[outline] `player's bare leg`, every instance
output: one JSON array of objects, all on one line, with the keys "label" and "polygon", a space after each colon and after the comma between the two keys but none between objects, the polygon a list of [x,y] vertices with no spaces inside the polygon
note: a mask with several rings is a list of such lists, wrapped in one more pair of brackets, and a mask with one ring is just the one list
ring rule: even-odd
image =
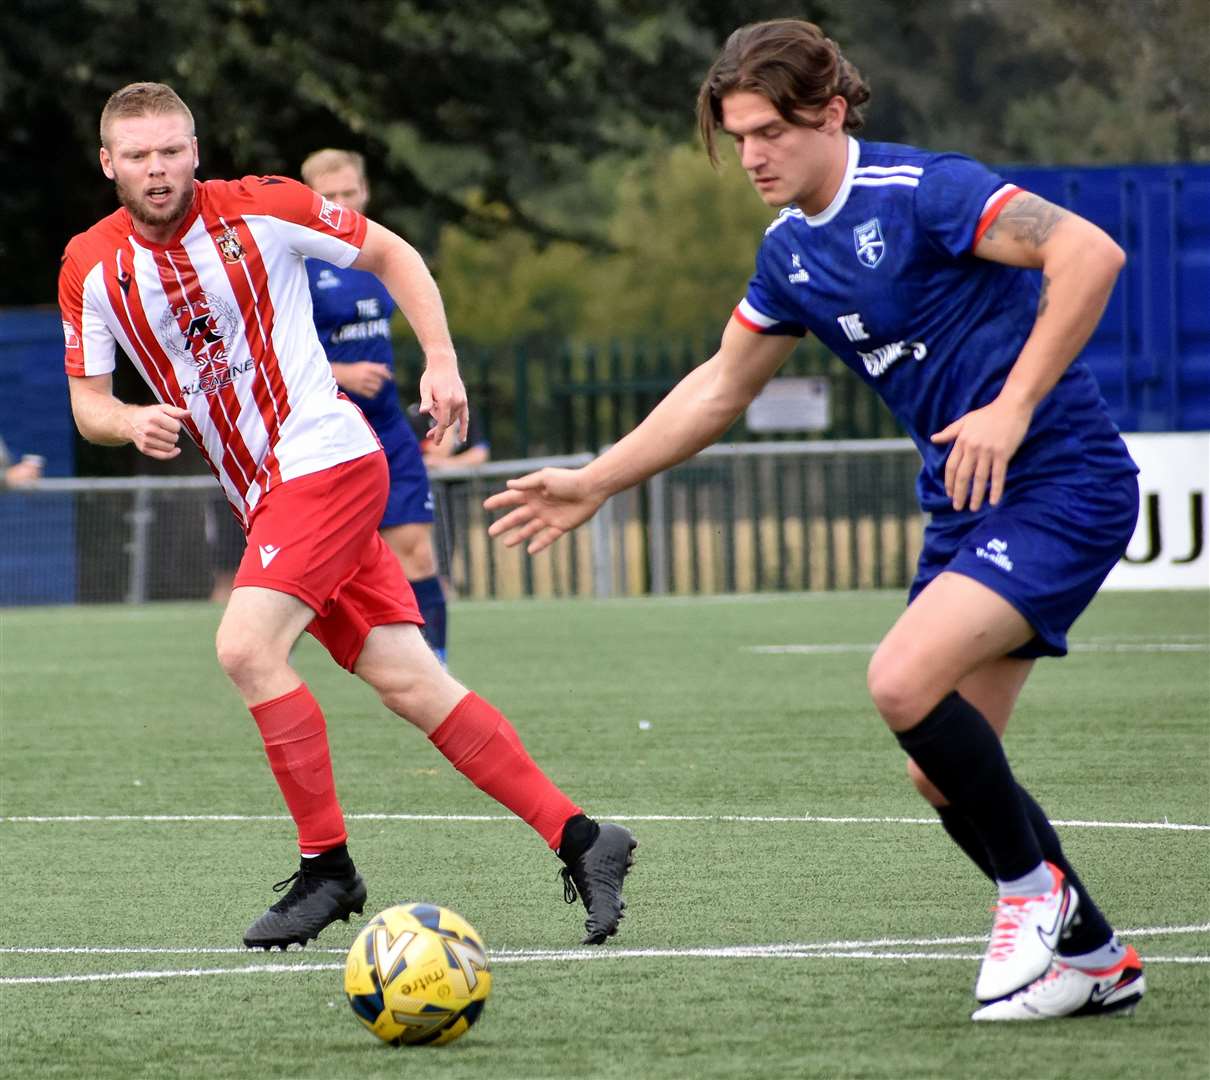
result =
[{"label": "player's bare leg", "polygon": [[573,903],[578,895],[587,910],[585,943],[599,944],[617,932],[623,910],[622,883],[631,866],[637,843],[629,831],[616,824],[594,822],[551,781],[532,760],[510,722],[498,710],[454,679],[438,662],[413,624],[397,623],[371,629],[353,671],[376,689],[384,705],[425,732],[435,747],[470,781],[533,827],[564,862],[565,899]]},{"label": "player's bare leg", "polygon": [[972,578],[948,572],[938,575],[907,608],[881,641],[869,665],[868,687],[878,709],[891,730],[899,732],[913,728],[933,706],[971,674],[1027,643],[1034,636],[1031,626],[1008,601]]},{"label": "player's bare leg", "polygon": [[438,573],[438,565],[432,538],[433,526],[426,522],[411,522],[380,529],[381,535],[399,560],[405,576],[411,584],[422,616],[425,620],[422,635],[442,663],[446,663],[447,649],[447,607],[444,587]]},{"label": "player's bare leg", "polygon": [[970,674],[1026,644],[1035,634],[1026,620],[1008,601],[974,579],[943,572],[921,592],[884,638],[870,664],[867,681],[876,707],[909,755],[954,809],[968,820],[986,854],[1000,894],[992,940],[980,970],[975,995],[984,1002],[1009,995],[1041,976],[1049,966],[1063,930],[1072,922],[1078,900],[1059,868],[1046,861],[1029,815],[1027,802],[1013,777],[997,733],[985,716],[956,690]]},{"label": "player's bare leg", "polygon": [[448,673],[437,660],[416,625],[405,622],[375,627],[371,630],[353,669],[354,673],[374,688],[386,707],[430,736],[470,691]]},{"label": "player's bare leg", "polygon": [[347,831],[336,796],[323,712],[289,662],[290,649],[315,615],[309,607],[291,595],[260,587],[242,587],[234,589],[215,640],[219,662],[249,707],[262,735],[269,763],[297,827],[301,859],[298,871],[274,886],[275,892],[293,886],[250,927],[243,938],[246,947],[266,949],[306,943],[333,921],[362,911],[367,891],[346,850]]},{"label": "player's bare leg", "polygon": [[438,569],[432,541],[432,525],[425,522],[412,522],[380,529],[381,535],[399,559],[405,575],[410,580],[435,576]]},{"label": "player's bare leg", "polygon": [[314,617],[313,610],[293,595],[261,587],[242,587],[233,590],[216,635],[216,649],[220,665],[249,707],[283,694],[297,687],[302,680],[289,664],[290,650]]}]

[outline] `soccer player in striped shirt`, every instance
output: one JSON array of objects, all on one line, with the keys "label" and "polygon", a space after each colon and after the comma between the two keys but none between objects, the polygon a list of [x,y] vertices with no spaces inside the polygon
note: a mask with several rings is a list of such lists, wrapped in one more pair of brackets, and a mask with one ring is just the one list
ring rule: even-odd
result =
[{"label": "soccer player in striped shirt", "polygon": [[[100,445],[132,444],[153,459],[175,458],[182,430],[197,444],[247,533],[248,544],[217,634],[217,656],[259,727],[273,773],[297,828],[301,867],[274,890],[293,885],[243,936],[248,948],[305,944],[333,921],[362,911],[368,893],[346,849],[347,831],[335,790],[323,711],[289,661],[290,649],[305,629],[321,642],[338,663],[370,684],[389,708],[418,727],[461,773],[533,827],[564,862],[565,898],[581,897],[588,912],[585,943],[600,943],[616,932],[622,912],[621,886],[637,845],[627,829],[588,818],[535,764],[505,716],[448,674],[419,635],[420,613],[398,561],[378,532],[388,496],[388,469],[382,447],[362,412],[339,391],[314,327],[304,256],[367,270],[379,277],[416,332],[428,362],[420,384],[422,409],[435,419],[437,440],[466,429],[469,408],[437,287],[418,253],[394,233],[292,180],[274,176],[197,182],[198,149],[191,112],[170,87],[138,82],[115,92],[102,111],[100,162],[123,207],[71,240],[62,259],[60,295],[72,411],[82,436]],[[158,404],[137,408],[114,397],[111,379],[119,346],[155,393]]]},{"label": "soccer player in striped shirt", "polygon": [[855,139],[869,90],[819,27],[796,19],[742,27],[731,36],[700,88],[697,119],[712,160],[719,130],[733,138],[742,165],[765,203],[784,208],[766,231],[747,292],[731,316],[717,354],[683,379],[636,430],[581,470],[545,469],[514,481],[485,505],[510,511],[490,526],[493,534],[536,553],[591,516],[606,498],[696,453],[723,435],[809,329],[881,395],[922,453],[919,500],[931,518],[908,606],[883,640],[869,665],[868,686],[875,706],[906,752],[910,777],[961,849],[996,885],[999,896],[991,939],[976,981],[977,1020],[1031,1019],[1133,1009],[1144,990],[1142,966],[1133,948],[1123,946],[1072,869],[1044,812],[1014,778],[999,740],[1036,658],[1066,654],[1066,633],[1126,549],[1138,512],[1137,471],[1104,407],[1091,372],[1076,357],[1101,318],[1123,260],[1121,249],[1096,226],[1008,183],[968,157]]}]

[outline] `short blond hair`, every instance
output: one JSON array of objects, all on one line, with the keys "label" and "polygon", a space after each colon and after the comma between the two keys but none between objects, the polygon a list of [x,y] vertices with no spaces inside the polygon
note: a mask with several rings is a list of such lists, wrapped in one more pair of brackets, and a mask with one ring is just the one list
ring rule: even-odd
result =
[{"label": "short blond hair", "polygon": [[313,152],[303,161],[300,171],[303,181],[309,186],[313,187],[319,178],[347,166],[354,167],[363,183],[366,181],[365,162],[363,155],[354,151],[327,148]]},{"label": "short blond hair", "polygon": [[126,85],[112,94],[102,110],[99,127],[101,143],[108,148],[108,132],[113,120],[150,115],[180,113],[188,119],[191,137],[195,130],[194,119],[188,107],[172,88],[165,84],[152,82],[139,82]]}]

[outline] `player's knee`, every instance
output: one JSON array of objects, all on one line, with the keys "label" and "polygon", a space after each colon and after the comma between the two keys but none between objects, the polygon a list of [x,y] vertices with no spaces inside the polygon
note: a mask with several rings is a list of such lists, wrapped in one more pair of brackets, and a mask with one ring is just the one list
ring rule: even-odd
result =
[{"label": "player's knee", "polygon": [[451,679],[438,667],[436,671],[415,672],[378,689],[379,696],[385,706],[397,715],[427,732],[431,732],[444,720],[458,700],[465,695],[465,690],[455,690]]},{"label": "player's knee", "polygon": [[428,713],[427,704],[433,695],[434,672],[413,663],[386,665],[360,663],[354,670],[361,678],[372,686],[385,706],[397,715],[412,722]]},{"label": "player's knee", "polygon": [[437,564],[431,545],[426,545],[415,548],[408,556],[400,558],[405,575],[409,581],[419,581],[434,577],[437,573]]},{"label": "player's knee", "polygon": [[237,687],[242,687],[254,681],[264,673],[269,659],[264,643],[238,631],[230,631],[220,627],[216,640],[216,653],[221,668]]},{"label": "player's knee", "polygon": [[872,659],[867,670],[867,687],[872,700],[880,715],[893,730],[906,730],[923,718],[929,707],[928,695],[920,680],[913,677],[908,666],[896,657],[888,656],[880,648]]},{"label": "player's knee", "polygon": [[377,627],[372,630],[353,669],[354,673],[373,688],[388,709],[424,730],[431,733],[468,691],[444,669],[423,639],[416,625],[399,623]]},{"label": "player's knee", "polygon": [[429,530],[422,527],[405,527],[405,530],[393,538],[393,545],[405,575],[410,580],[420,580],[435,576],[437,572],[437,565]]},{"label": "player's knee", "polygon": [[948,801],[940,791],[935,787],[913,759],[909,757],[906,763],[906,770],[910,780],[919,794],[934,807],[940,807],[946,805]]}]

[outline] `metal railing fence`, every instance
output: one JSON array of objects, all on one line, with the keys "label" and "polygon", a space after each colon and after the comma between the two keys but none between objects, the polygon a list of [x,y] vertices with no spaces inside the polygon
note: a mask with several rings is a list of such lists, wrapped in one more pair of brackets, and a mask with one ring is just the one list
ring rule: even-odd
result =
[{"label": "metal railing fence", "polygon": [[[719,341],[703,335],[700,339],[660,340],[618,340],[604,344],[492,347],[465,345],[460,348],[460,365],[471,399],[496,458],[515,458],[597,451],[635,427],[682,377],[716,351]],[[815,376],[826,382],[830,392],[830,423],[820,436],[839,439],[892,438],[903,432],[871,387],[851,373],[814,338],[808,338],[795,349],[779,373],[783,376]],[[396,342],[397,384],[404,399],[416,396],[423,361],[415,342],[405,339]],[[765,436],[747,429],[742,417],[723,438],[729,442],[765,441]]]},{"label": "metal railing fence", "polygon": [[[591,459],[589,454],[495,462],[467,469],[449,469],[432,477],[438,511],[435,535],[440,567],[456,595],[483,598],[638,595],[901,587],[909,583],[925,525],[913,494],[919,457],[909,440],[856,440],[719,445],[609,501],[589,524],[534,558],[489,539],[483,498],[502,487],[505,478],[549,465],[575,467]],[[3,493],[8,536],[0,561],[0,604],[118,602],[199,599],[209,595],[215,572],[234,567],[242,540],[215,482],[208,476],[50,479],[27,491]]]}]

